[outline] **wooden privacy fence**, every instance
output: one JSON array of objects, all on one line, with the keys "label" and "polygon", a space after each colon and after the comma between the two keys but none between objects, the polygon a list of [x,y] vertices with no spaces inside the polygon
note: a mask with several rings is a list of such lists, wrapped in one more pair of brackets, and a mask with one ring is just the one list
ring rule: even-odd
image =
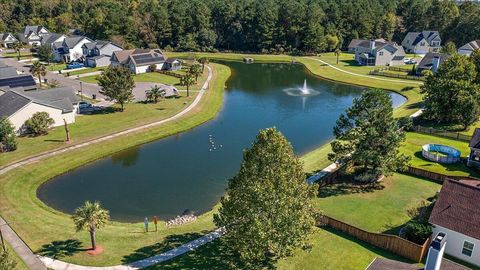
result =
[{"label": "wooden privacy fence", "polygon": [[417,176],[432,180],[436,182],[443,183],[444,181],[448,179],[457,180],[468,180],[479,181],[480,183],[480,179],[478,178],[467,176],[451,176],[433,172],[418,168],[409,166],[406,173],[416,176]]},{"label": "wooden privacy fence", "polygon": [[470,142],[471,138],[471,136],[470,135],[466,135],[458,132],[452,132],[428,127],[424,127],[419,125],[413,126],[413,130],[419,133],[421,133],[440,137],[457,140],[466,142]]},{"label": "wooden privacy fence", "polygon": [[416,262],[421,262],[427,251],[430,243],[430,239],[427,239],[423,245],[420,245],[407,240],[395,235],[382,234],[369,232],[330,217],[323,215],[318,220],[318,226],[327,225],[335,229],[343,232],[372,245],[378,247]]}]

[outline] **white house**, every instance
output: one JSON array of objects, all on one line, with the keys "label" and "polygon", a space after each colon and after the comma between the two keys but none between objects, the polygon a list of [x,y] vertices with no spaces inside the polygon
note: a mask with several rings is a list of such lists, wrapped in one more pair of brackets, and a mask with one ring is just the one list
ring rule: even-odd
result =
[{"label": "white house", "polygon": [[11,33],[0,33],[0,45],[6,48],[10,48],[13,44],[14,43],[18,41],[18,39],[14,37],[15,36]]},{"label": "white house", "polygon": [[23,43],[34,46],[40,46],[41,44],[41,40],[43,35],[49,34],[49,31],[44,27],[40,25],[34,25],[32,26],[26,26],[21,33],[18,34],[18,39]]},{"label": "white house", "polygon": [[111,66],[123,66],[128,68],[135,74],[146,73],[151,65],[155,65],[157,70],[163,70],[166,58],[160,49],[147,50],[149,49],[134,49],[136,50],[117,51],[113,53],[111,60]]},{"label": "white house", "polygon": [[473,51],[476,50],[480,49],[480,40],[474,40],[464,45],[458,49],[458,53],[462,55],[465,55],[470,56]]},{"label": "white house", "polygon": [[123,50],[123,48],[116,44],[109,41],[96,40],[95,42],[90,43],[86,43],[82,46],[83,52],[84,57],[85,55],[85,64],[90,67],[94,67],[109,66],[111,63],[111,57],[114,52]]},{"label": "white house", "polygon": [[421,32],[411,32],[407,33],[407,34],[402,42],[402,45],[407,53],[424,54],[431,52],[440,52],[441,46],[441,39],[438,31],[423,31]]},{"label": "white house", "polygon": [[404,64],[405,53],[403,47],[394,42],[381,41],[371,40],[364,40],[358,41],[358,39],[354,47],[355,55],[355,59],[360,65],[375,66],[396,66]]},{"label": "white house", "polygon": [[0,117],[6,117],[13,125],[18,134],[22,134],[25,130],[24,129],[25,120],[26,121],[38,112],[47,112],[54,121],[53,127],[64,125],[64,120],[69,124],[75,122],[75,115],[78,108],[79,99],[74,93],[73,87],[62,87],[43,90],[38,90],[26,91],[20,88],[8,90],[0,96]]},{"label": "white house", "polygon": [[443,185],[431,214],[429,221],[433,226],[433,235],[440,233],[446,234],[447,239],[445,253],[452,256],[480,267],[480,181],[472,180],[446,180]]},{"label": "white house", "polygon": [[63,61],[67,63],[75,61],[84,61],[84,57],[82,45],[93,42],[92,40],[84,36],[76,36],[74,37],[68,37],[64,39],[62,43],[57,42],[53,43],[53,48],[55,61]]}]

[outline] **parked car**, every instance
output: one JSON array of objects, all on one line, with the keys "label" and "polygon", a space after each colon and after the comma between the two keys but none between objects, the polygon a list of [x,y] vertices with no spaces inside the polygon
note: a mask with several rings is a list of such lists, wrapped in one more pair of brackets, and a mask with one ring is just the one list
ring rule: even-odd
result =
[{"label": "parked car", "polygon": [[76,69],[84,67],[84,64],[83,63],[73,62],[67,65],[67,69]]},{"label": "parked car", "polygon": [[404,61],[405,64],[409,65],[413,64],[417,64],[417,61],[415,59],[409,58],[405,58]]},{"label": "parked car", "polygon": [[92,104],[88,102],[84,101],[80,101],[82,102],[79,102],[79,108],[80,110],[85,109],[91,108],[92,106]]}]

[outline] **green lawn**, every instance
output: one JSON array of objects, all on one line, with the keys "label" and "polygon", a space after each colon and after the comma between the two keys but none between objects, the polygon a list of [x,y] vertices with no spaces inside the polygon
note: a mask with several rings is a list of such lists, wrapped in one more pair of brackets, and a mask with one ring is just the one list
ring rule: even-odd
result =
[{"label": "green lawn", "polygon": [[52,63],[46,67],[50,71],[57,71],[66,69],[66,64],[64,63]]},{"label": "green lawn", "polygon": [[[64,154],[60,154],[37,163],[30,164],[9,172],[0,178],[0,213],[35,252],[78,264],[102,266],[107,265],[114,265],[138,259],[168,249],[197,237],[208,230],[213,229],[212,212],[203,215],[194,223],[175,228],[167,229],[160,224],[158,233],[142,233],[143,223],[123,223],[113,222],[97,233],[98,242],[106,251],[100,255],[93,257],[87,255],[83,249],[89,246],[89,238],[87,232],[76,233],[70,217],[47,206],[37,198],[36,193],[39,185],[57,175],[118,151],[145,143],[189,129],[213,118],[222,106],[225,81],[230,75],[229,69],[224,66],[212,64],[215,70],[211,88],[207,91],[197,107],[177,120],[141,132],[120,137],[101,143],[78,149]],[[126,112],[117,114],[124,121],[130,107]],[[144,120],[138,117],[132,117],[137,125]],[[100,127],[108,125],[110,121],[103,121]],[[77,136],[72,130],[73,140]],[[109,128],[99,128],[105,131]]]},{"label": "green lawn", "polygon": [[315,199],[315,204],[317,208],[327,215],[369,231],[374,232],[382,232],[389,231],[394,233],[398,232],[398,229],[409,220],[406,210],[417,205],[422,201],[434,196],[441,187],[438,183],[402,174],[395,174],[374,185],[364,186],[342,183],[321,188],[319,197]]},{"label": "green lawn", "polygon": [[98,75],[92,75],[88,76],[79,78],[80,81],[88,83],[97,84],[98,84],[98,80],[97,79]]},{"label": "green lawn", "polygon": [[[315,228],[310,241],[310,247],[304,250],[300,249],[294,252],[293,256],[282,259],[275,265],[275,268],[281,270],[299,269],[352,270],[364,269],[376,257],[384,257],[403,261],[405,260],[390,253],[357,240],[343,233],[330,229]],[[233,269],[243,269],[239,266],[235,267],[238,260],[221,241],[217,240],[196,250],[183,255],[161,264],[151,267],[145,269],[147,270],[166,269],[189,269],[193,270],[208,269],[214,270]]]},{"label": "green lawn", "polygon": [[470,151],[467,142],[459,141],[417,133],[409,132],[406,137],[406,142],[404,142],[401,148],[401,152],[412,158],[410,162],[411,166],[430,171],[453,176],[479,176],[478,174],[471,170],[463,163],[451,164],[441,164],[424,159],[422,155],[422,146],[426,144],[441,144],[453,147],[461,151],[463,157],[467,157]]},{"label": "green lawn", "polygon": [[330,143],[328,143],[314,150],[307,153],[303,156],[302,155],[302,160],[304,163],[304,169],[307,174],[312,174],[328,166],[332,163],[328,158],[328,153],[331,152],[331,148]]},{"label": "green lawn", "polygon": [[[31,52],[27,51],[21,51],[20,54],[20,59],[27,59],[35,57]],[[13,52],[8,52],[10,53],[5,53],[2,55],[6,58],[17,58],[18,54],[19,53]]]},{"label": "green lawn", "polygon": [[156,72],[150,72],[146,73],[138,74],[134,76],[134,80],[137,82],[150,82],[161,83],[165,84],[176,85],[180,83],[180,79],[169,75],[163,74]]},{"label": "green lawn", "polygon": [[[12,270],[28,270],[28,268],[24,261],[18,256],[10,245],[5,241],[4,240],[7,251],[16,263],[16,267]],[[0,247],[1,249],[1,245]]]}]

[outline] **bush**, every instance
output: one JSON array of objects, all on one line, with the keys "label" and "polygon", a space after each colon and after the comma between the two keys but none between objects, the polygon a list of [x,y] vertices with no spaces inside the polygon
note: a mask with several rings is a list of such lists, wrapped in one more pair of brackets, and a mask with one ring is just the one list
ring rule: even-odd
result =
[{"label": "bush", "polygon": [[411,131],[413,129],[414,123],[412,118],[410,117],[403,117],[398,119],[398,126],[399,128],[403,128],[403,130],[407,131]]},{"label": "bush", "polygon": [[0,152],[6,152],[13,151],[17,149],[17,145],[16,141],[15,130],[13,126],[8,119],[4,118],[0,118]]},{"label": "bush", "polygon": [[28,133],[29,133],[35,136],[44,135],[48,134],[48,130],[50,127],[54,122],[54,121],[49,115],[47,112],[37,112],[29,119],[25,122],[25,127]]},{"label": "bush", "polygon": [[158,67],[154,64],[152,64],[148,66],[148,72],[155,72],[157,68]]},{"label": "bush", "polygon": [[432,233],[432,227],[428,222],[424,221],[417,221],[416,220],[409,222],[405,227],[405,235],[406,239],[407,239],[418,244],[422,245],[425,241]]}]

